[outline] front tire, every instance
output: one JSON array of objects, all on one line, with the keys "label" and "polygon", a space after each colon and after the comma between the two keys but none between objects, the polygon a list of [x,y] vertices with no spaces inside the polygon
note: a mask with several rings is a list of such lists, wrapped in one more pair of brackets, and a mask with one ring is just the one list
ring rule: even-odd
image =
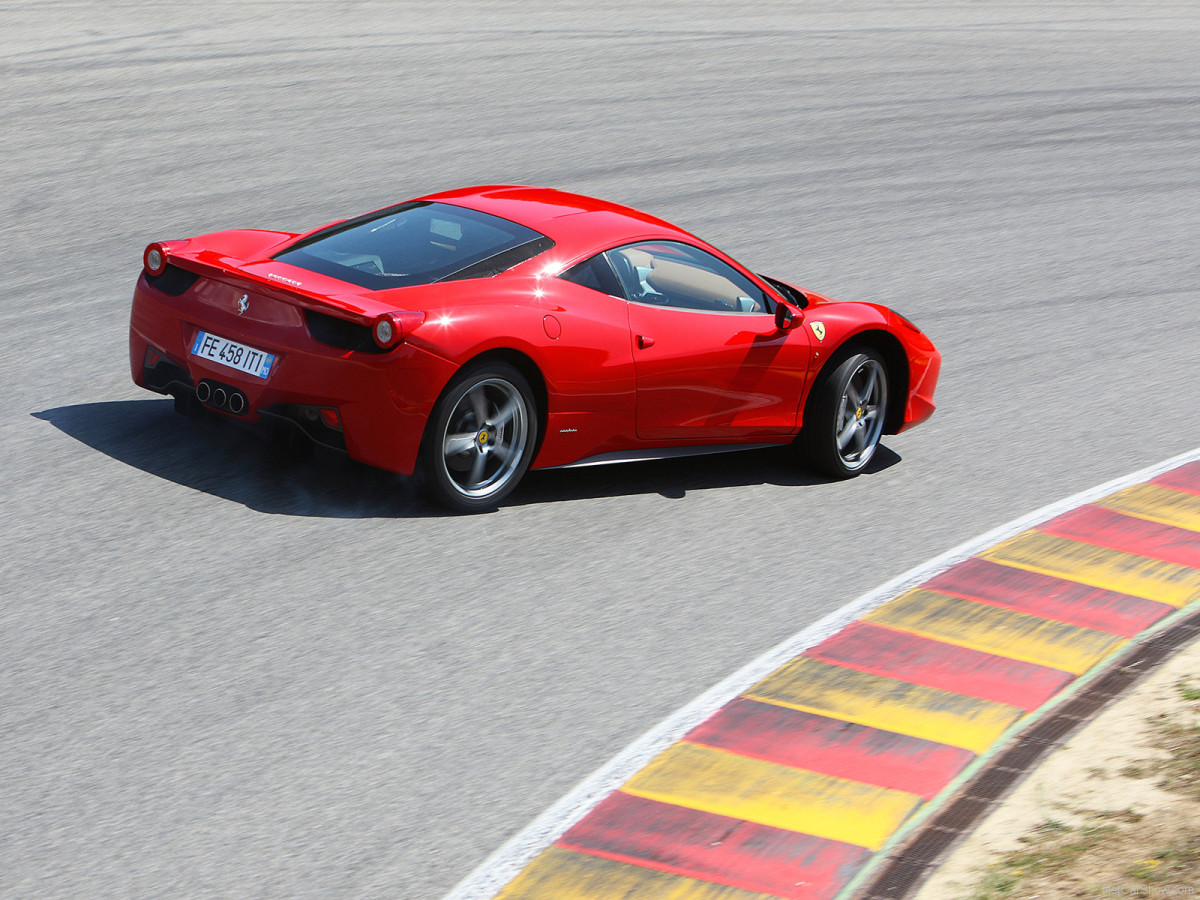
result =
[{"label": "front tire", "polygon": [[866,468],[875,453],[882,433],[887,407],[888,388],[886,368],[881,357],[872,350],[866,349],[851,355],[817,383],[806,413],[801,438],[806,457],[812,468],[840,480],[854,477]]},{"label": "front tire", "polygon": [[437,501],[459,511],[474,512],[492,508],[515,488],[529,467],[536,443],[538,424],[536,405],[527,379],[515,368],[505,363],[493,362],[469,367],[456,376],[439,400],[430,419],[422,448],[422,472],[426,490]]}]

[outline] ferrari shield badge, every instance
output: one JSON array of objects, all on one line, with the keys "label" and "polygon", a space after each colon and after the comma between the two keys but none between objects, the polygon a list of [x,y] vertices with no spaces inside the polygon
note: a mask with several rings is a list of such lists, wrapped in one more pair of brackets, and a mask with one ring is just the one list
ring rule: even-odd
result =
[{"label": "ferrari shield badge", "polygon": [[818,341],[824,341],[826,331],[824,324],[820,322],[815,321],[810,323],[811,328]]}]

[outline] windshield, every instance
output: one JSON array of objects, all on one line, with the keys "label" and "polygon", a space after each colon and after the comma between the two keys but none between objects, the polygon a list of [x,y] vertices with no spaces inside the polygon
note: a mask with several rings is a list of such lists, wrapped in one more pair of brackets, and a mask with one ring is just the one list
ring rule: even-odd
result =
[{"label": "windshield", "polygon": [[488,214],[441,203],[409,202],[335,225],[309,237],[273,257],[279,261],[374,290],[465,278],[488,277],[506,270],[552,247],[554,241],[534,230]]}]

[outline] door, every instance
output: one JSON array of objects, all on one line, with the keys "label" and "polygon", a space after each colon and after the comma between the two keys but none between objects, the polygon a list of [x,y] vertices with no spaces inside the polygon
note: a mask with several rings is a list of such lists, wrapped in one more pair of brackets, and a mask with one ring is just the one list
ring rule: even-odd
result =
[{"label": "door", "polygon": [[636,381],[636,431],[640,439],[704,442],[780,436],[794,431],[812,350],[805,329],[777,330],[774,320],[774,300],[742,272],[697,247],[670,241],[653,241],[619,248],[606,253],[627,294]]}]

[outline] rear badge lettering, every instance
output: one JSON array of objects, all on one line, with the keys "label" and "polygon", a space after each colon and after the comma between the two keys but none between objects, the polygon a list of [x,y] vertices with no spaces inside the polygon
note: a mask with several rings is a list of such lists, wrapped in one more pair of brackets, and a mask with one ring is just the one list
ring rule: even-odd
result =
[{"label": "rear badge lettering", "polygon": [[283,282],[290,285],[298,287],[302,285],[301,281],[296,280],[272,273],[268,273],[266,277],[272,279]]},{"label": "rear badge lettering", "polygon": [[824,324],[821,322],[811,322],[810,326],[814,334],[818,340],[823,342],[826,332]]}]

